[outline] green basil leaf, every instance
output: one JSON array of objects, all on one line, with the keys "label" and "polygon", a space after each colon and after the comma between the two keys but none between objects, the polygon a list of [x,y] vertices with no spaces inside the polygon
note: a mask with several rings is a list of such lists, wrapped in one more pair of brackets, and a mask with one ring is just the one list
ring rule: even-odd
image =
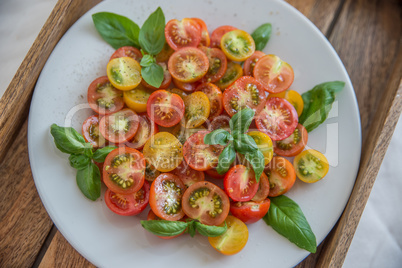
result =
[{"label": "green basil leaf", "polygon": [[138,25],[126,17],[117,14],[106,12],[101,12],[92,15],[92,17],[95,27],[103,39],[108,43],[115,49],[125,46],[132,46],[140,48],[140,44],[138,40],[139,36],[140,29]]},{"label": "green basil leaf", "polygon": [[177,221],[155,220],[141,220],[141,225],[148,231],[156,235],[161,236],[174,236],[183,233],[186,229],[188,224],[185,222]]},{"label": "green basil leaf", "polygon": [[146,67],[150,66],[154,63],[156,62],[155,58],[152,56],[148,54],[142,56],[144,57],[142,58],[140,64],[142,67]]},{"label": "green basil leaf", "polygon": [[233,135],[234,132],[238,132],[242,134],[246,132],[247,132],[252,121],[255,113],[255,111],[249,108],[246,108],[238,112],[230,119],[229,124],[229,125]]},{"label": "green basil leaf", "polygon": [[92,146],[90,143],[86,143],[85,139],[74,129],[70,127],[62,127],[55,125],[57,124],[52,124],[50,130],[52,136],[53,136],[55,144],[58,149],[64,153],[73,154],[82,154],[86,152],[86,150],[91,149],[92,151]]},{"label": "green basil leaf", "polygon": [[118,147],[115,146],[108,146],[101,148],[97,149],[93,155],[93,160],[100,163],[104,162],[107,155],[112,151]]},{"label": "green basil leaf", "polygon": [[299,123],[300,123],[305,127],[308,132],[310,132],[316,128],[325,121],[332,107],[336,94],[340,92],[344,87],[346,83],[339,81],[335,81],[331,82],[328,82],[317,85],[312,89],[302,94],[302,98],[304,103],[303,111],[299,119]]},{"label": "green basil leaf", "polygon": [[247,153],[245,156],[247,161],[250,163],[253,168],[255,175],[256,180],[258,183],[265,167],[265,163],[264,156],[260,150],[259,149],[251,153]]},{"label": "green basil leaf", "polygon": [[148,53],[152,55],[157,55],[162,49],[165,43],[165,17],[162,10],[159,6],[154,13],[152,13],[144,23],[140,31],[139,36],[139,43],[142,49]]},{"label": "green basil leaf", "polygon": [[258,148],[256,143],[252,137],[246,134],[239,134],[234,137],[233,143],[236,151],[242,154],[251,153],[252,153],[259,149]]},{"label": "green basil leaf", "polygon": [[78,186],[81,191],[85,196],[91,200],[95,201],[96,199],[100,197],[101,191],[101,186],[100,173],[99,169],[94,163],[90,162],[84,169],[81,169],[77,171],[76,180]]},{"label": "green basil leaf", "polygon": [[270,198],[271,202],[270,209],[263,219],[269,225],[277,232],[299,247],[312,253],[316,252],[317,245],[316,238],[300,207],[292,200],[283,195],[274,198]]},{"label": "green basil leaf", "polygon": [[255,42],[255,50],[262,51],[265,47],[269,40],[271,35],[272,27],[270,23],[265,23],[258,27],[251,35],[253,38]]},{"label": "green basil leaf", "polygon": [[156,63],[154,63],[150,65],[141,69],[141,74],[143,79],[149,84],[157,88],[159,88],[163,81],[164,77],[164,71],[162,67]]},{"label": "green basil leaf", "polygon": [[88,156],[80,154],[78,155],[72,154],[71,156],[70,154],[69,160],[71,167],[75,168],[75,169],[79,170],[83,169],[87,167],[91,161],[91,157],[90,159]]},{"label": "green basil leaf", "polygon": [[199,233],[204,236],[211,237],[215,237],[219,236],[223,234],[227,231],[227,226],[226,221],[224,226],[218,226],[206,225],[199,222],[195,222],[195,226],[198,232]]},{"label": "green basil leaf", "polygon": [[196,221],[192,220],[186,223],[188,224],[187,227],[187,231],[185,232],[189,233],[190,236],[193,237],[195,236],[196,232],[195,222]]},{"label": "green basil leaf", "polygon": [[227,172],[234,161],[236,157],[236,152],[234,148],[233,143],[229,143],[228,145],[222,152],[219,156],[218,163],[216,169],[219,174],[223,174]]},{"label": "green basil leaf", "polygon": [[204,136],[204,143],[207,144],[213,145],[218,144],[225,146],[230,139],[231,136],[229,132],[223,129],[217,129],[213,131]]}]

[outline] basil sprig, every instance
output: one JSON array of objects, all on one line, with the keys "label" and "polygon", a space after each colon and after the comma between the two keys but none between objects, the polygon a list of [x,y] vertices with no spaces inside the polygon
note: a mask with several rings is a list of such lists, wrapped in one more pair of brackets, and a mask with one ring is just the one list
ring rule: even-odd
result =
[{"label": "basil sprig", "polygon": [[251,108],[246,108],[233,115],[229,122],[230,130],[230,134],[227,130],[219,129],[215,130],[204,136],[204,144],[214,145],[218,144],[226,147],[219,156],[218,163],[216,169],[219,174],[223,174],[227,172],[230,166],[234,161],[236,157],[236,152],[244,155],[253,168],[256,180],[258,183],[264,168],[264,157],[262,153],[258,148],[256,143],[253,138],[245,133],[248,130],[255,113]]},{"label": "basil sprig", "polygon": [[174,236],[185,232],[189,233],[191,237],[195,237],[194,236],[197,230],[203,236],[211,237],[215,237],[224,234],[227,230],[227,226],[226,221],[224,226],[212,226],[203,224],[195,220],[189,220],[185,222],[179,221],[154,220],[142,220],[141,224],[143,228],[156,235],[161,236]]},{"label": "basil sprig", "polygon": [[332,105],[335,100],[336,94],[340,92],[344,87],[345,83],[341,81],[334,81],[330,82],[327,82],[317,85],[312,89],[302,94],[302,98],[304,103],[303,111],[299,119],[299,123],[300,123],[305,127],[308,132],[310,132],[316,128],[325,121],[332,107]]},{"label": "basil sprig", "polygon": [[165,26],[165,17],[162,10],[159,6],[148,18],[140,29],[136,23],[125,17],[112,13],[106,12],[102,12],[94,14],[92,16],[95,27],[103,39],[116,49],[125,46],[133,46],[143,50],[143,54],[147,53],[141,60],[140,65],[142,66],[141,73],[142,78],[149,84],[157,88],[159,88],[163,81],[164,77],[164,71],[162,67],[156,63],[155,56],[162,50],[165,43],[165,36],[164,32]]},{"label": "basil sprig", "polygon": [[94,164],[92,160],[103,163],[108,153],[117,147],[111,146],[101,148],[93,152],[93,147],[91,143],[86,142],[84,138],[74,129],[70,127],[62,127],[52,124],[50,130],[52,136],[53,136],[56,147],[62,152],[65,153],[70,154],[69,161],[71,166],[77,170],[76,181],[79,188],[84,195],[91,200],[95,201],[96,199],[100,197],[101,190],[100,169]]},{"label": "basil sprig", "polygon": [[316,252],[317,245],[316,238],[300,207],[292,200],[283,195],[274,198],[270,198],[271,202],[270,209],[263,219],[269,225],[277,232],[299,247],[312,253]]},{"label": "basil sprig", "polygon": [[262,51],[265,47],[267,44],[269,40],[271,35],[272,27],[270,23],[265,23],[258,27],[251,35],[253,37],[255,44],[256,50]]}]

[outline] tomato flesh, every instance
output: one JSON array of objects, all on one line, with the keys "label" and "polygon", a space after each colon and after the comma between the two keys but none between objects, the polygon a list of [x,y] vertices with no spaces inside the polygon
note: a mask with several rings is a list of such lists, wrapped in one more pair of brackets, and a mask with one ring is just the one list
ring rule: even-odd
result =
[{"label": "tomato flesh", "polygon": [[220,49],[216,48],[200,47],[201,50],[205,53],[208,58],[209,62],[209,67],[208,71],[202,79],[202,82],[208,82],[213,83],[218,81],[222,78],[226,71],[227,67],[227,60],[225,55]]},{"label": "tomato flesh", "polygon": [[185,111],[184,115],[184,119],[181,123],[187,128],[195,128],[201,126],[208,118],[210,114],[210,104],[209,100],[207,96],[203,91],[197,91],[185,97],[184,96]]},{"label": "tomato flesh", "polygon": [[197,47],[201,40],[201,29],[197,22],[192,19],[184,18],[183,20],[179,21],[175,19],[170,20],[165,27],[165,35],[166,41],[173,50],[178,50],[185,47]]},{"label": "tomato flesh", "polygon": [[109,141],[115,143],[123,143],[128,141],[133,138],[137,131],[139,126],[139,120],[137,114],[133,111],[129,109],[125,109],[109,115],[104,116],[100,121],[99,125],[99,129],[103,137],[105,137]]},{"label": "tomato flesh", "polygon": [[169,59],[168,65],[168,69],[173,78],[180,81],[185,83],[189,83],[194,82],[201,79],[208,71],[209,67],[209,61],[207,56],[200,49],[192,47],[186,47],[188,48],[183,48],[173,53]]},{"label": "tomato flesh", "polygon": [[242,165],[236,165],[229,170],[226,174],[224,180],[224,186],[225,190],[229,197],[235,201],[239,201],[243,202],[251,200],[257,192],[259,184],[257,183],[255,178],[255,174],[252,168],[248,168]]},{"label": "tomato flesh", "polygon": [[131,141],[131,142],[126,145],[128,146],[135,149],[142,149],[145,144],[150,138],[152,136],[157,133],[158,133],[159,130],[157,125],[149,119],[149,118],[146,114],[142,114],[138,116],[139,120],[139,127],[135,135]]},{"label": "tomato flesh", "polygon": [[253,76],[253,74],[254,68],[259,59],[266,55],[264,52],[260,51],[255,51],[251,56],[244,61],[243,67],[243,71],[244,75],[249,76]]},{"label": "tomato flesh", "polygon": [[210,38],[209,34],[208,29],[205,22],[202,19],[198,18],[192,18],[193,22],[194,21],[200,26],[201,30],[201,36],[200,45],[208,47],[210,44]]},{"label": "tomato flesh", "polygon": [[231,119],[229,115],[225,114],[221,114],[213,119],[212,120],[208,126],[208,130],[211,131],[213,131],[217,129],[223,129],[227,131],[230,131],[230,127],[229,123],[230,119]]},{"label": "tomato flesh", "polygon": [[290,162],[286,159],[282,157],[276,156],[272,160],[268,165],[265,170],[265,172],[268,178],[270,186],[269,197],[275,197],[286,193],[292,188],[294,184],[296,179],[296,175],[295,170]]},{"label": "tomato flesh", "polygon": [[252,55],[255,51],[255,43],[251,35],[246,32],[242,30],[235,30],[228,32],[223,35],[221,41],[221,46],[222,50],[227,57],[231,60],[240,62],[244,61]]},{"label": "tomato flesh", "polygon": [[141,75],[141,66],[137,61],[132,58],[128,57],[122,57],[118,58],[115,58],[109,61],[107,65],[107,75],[112,85],[116,88],[124,91],[126,90],[130,90],[136,87],[140,83],[142,78]]},{"label": "tomato flesh", "polygon": [[270,187],[269,181],[267,175],[264,173],[262,173],[260,179],[258,189],[256,193],[252,199],[250,200],[257,202],[265,200],[269,195]]},{"label": "tomato flesh", "polygon": [[148,100],[147,105],[147,113],[150,119],[160,126],[166,127],[170,127],[175,125],[180,122],[184,114],[185,105],[182,98],[176,94],[173,94],[165,90],[157,90],[151,94]]},{"label": "tomato flesh", "polygon": [[265,200],[257,202],[250,201],[248,202],[231,202],[230,210],[231,214],[239,219],[246,224],[251,224],[256,222],[263,218],[267,213],[269,209],[270,205],[270,201],[269,199],[265,199]]},{"label": "tomato flesh", "polygon": [[89,105],[93,111],[101,115],[105,115],[113,113],[118,111],[122,109],[124,105],[123,98],[122,99],[123,92],[113,87],[109,80],[107,76],[103,76],[96,79],[92,82],[88,88],[87,98]]},{"label": "tomato flesh", "polygon": [[304,151],[295,157],[294,160],[293,165],[296,171],[297,177],[304,182],[309,183],[314,183],[322,179],[328,173],[329,167],[328,161],[326,157],[321,153],[312,149]]},{"label": "tomato flesh", "polygon": [[226,33],[238,29],[236,28],[228,25],[224,25],[217,28],[211,33],[211,47],[220,47],[221,43],[222,36]]},{"label": "tomato flesh", "polygon": [[134,89],[128,91],[124,91],[123,95],[124,101],[129,108],[138,113],[143,113],[147,111],[147,103],[150,96],[153,92],[151,89],[145,87],[141,84]]},{"label": "tomato flesh", "polygon": [[222,102],[223,96],[221,90],[215,85],[211,83],[204,83],[206,84],[202,84],[195,90],[205,93],[209,100],[210,106],[210,113],[208,118],[210,121],[212,120],[221,114],[223,110],[223,100]]},{"label": "tomato flesh", "polygon": [[86,142],[90,142],[93,146],[95,148],[101,147],[105,145],[106,140],[105,139],[101,134],[99,130],[99,116],[97,115],[92,115],[85,120],[82,126],[82,132],[83,136],[86,141]]},{"label": "tomato flesh", "polygon": [[222,77],[216,84],[219,88],[223,91],[237,80],[243,76],[243,70],[240,64],[236,63],[230,61],[230,62],[227,63],[227,67],[226,71]]},{"label": "tomato flesh", "polygon": [[274,142],[274,152],[278,155],[288,157],[295,156],[302,152],[307,144],[308,140],[308,133],[304,126],[300,124],[298,124],[298,125],[291,135],[283,140],[279,140]]}]

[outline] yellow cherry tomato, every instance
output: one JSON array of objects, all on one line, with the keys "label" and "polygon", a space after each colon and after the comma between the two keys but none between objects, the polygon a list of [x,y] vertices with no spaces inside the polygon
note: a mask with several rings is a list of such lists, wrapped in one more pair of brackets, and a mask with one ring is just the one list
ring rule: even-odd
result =
[{"label": "yellow cherry tomato", "polygon": [[228,62],[226,71],[222,78],[215,84],[223,91],[230,85],[239,78],[243,76],[243,70],[241,65],[237,63],[232,62]]},{"label": "yellow cherry tomato", "polygon": [[246,32],[242,30],[235,30],[228,32],[223,35],[221,41],[221,49],[230,60],[237,61],[243,61],[250,57],[255,51],[255,43],[251,35]]},{"label": "yellow cherry tomato", "polygon": [[208,119],[210,112],[210,103],[208,98],[206,94],[201,91],[197,91],[183,98],[185,107],[184,119],[182,122],[186,128],[195,128],[201,125]]},{"label": "yellow cherry tomato", "polygon": [[119,58],[115,58],[109,61],[107,65],[107,75],[112,85],[116,88],[124,91],[133,89],[138,86],[142,79],[141,74],[141,69],[140,65],[137,61],[132,58],[128,57],[121,57]]},{"label": "yellow cherry tomato", "polygon": [[328,159],[321,153],[313,149],[309,149],[302,152],[295,157],[293,163],[294,168],[296,172],[297,177],[304,182],[309,183],[313,183],[318,181],[322,179],[327,173],[329,169]]},{"label": "yellow cherry tomato", "polygon": [[223,234],[219,236],[215,237],[208,237],[208,240],[212,247],[219,252],[225,255],[233,255],[241,251],[245,246],[248,240],[249,233],[246,224],[239,219],[233,216],[229,215],[225,220],[227,225],[227,231]]},{"label": "yellow cherry tomato", "polygon": [[145,87],[141,84],[139,84],[136,88],[128,91],[124,91],[123,94],[124,101],[128,107],[138,113],[142,113],[147,111],[147,102],[149,97],[153,92],[154,91]]},{"label": "yellow cherry tomato", "polygon": [[259,131],[252,131],[247,133],[247,134],[253,138],[256,143],[258,148],[262,153],[264,156],[264,165],[266,165],[272,160],[273,154],[273,146],[271,138],[266,134]]},{"label": "yellow cherry tomato", "polygon": [[297,112],[298,116],[299,116],[302,114],[304,106],[304,104],[303,100],[301,96],[297,91],[291,90],[287,90],[282,92],[274,94],[269,94],[268,99],[271,98],[276,97],[283,98],[290,102],[293,105]]}]

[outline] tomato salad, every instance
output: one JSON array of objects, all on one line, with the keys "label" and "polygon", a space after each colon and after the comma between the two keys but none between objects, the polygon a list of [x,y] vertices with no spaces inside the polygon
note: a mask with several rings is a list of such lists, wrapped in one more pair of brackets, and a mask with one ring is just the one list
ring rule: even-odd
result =
[{"label": "tomato salad", "polygon": [[[104,200],[112,212],[125,216],[135,216],[150,207],[147,220],[141,222],[144,228],[162,238],[169,239],[188,233],[192,236],[197,232],[208,237],[213,248],[225,255],[237,254],[246,245],[248,238],[248,225],[263,219],[276,230],[282,227],[271,224],[270,205],[281,206],[281,196],[291,190],[297,178],[304,182],[313,183],[322,179],[329,170],[328,161],[322,153],[312,149],[305,150],[308,140],[308,132],[300,119],[301,114],[311,110],[311,104],[304,102],[309,99],[291,88],[294,78],[293,68],[277,55],[269,54],[257,50],[269,37],[269,33],[256,37],[267,25],[251,34],[232,26],[220,26],[211,33],[202,18],[171,19],[158,31],[153,32],[155,43],[150,42],[145,33],[158,16],[164,20],[163,13],[159,7],[142,26],[137,41],[130,45],[119,46],[97,27],[103,16],[110,16],[118,22],[120,16],[110,13],[94,14],[95,25],[102,37],[116,48],[105,68],[105,76],[94,78],[87,91],[88,102],[94,114],[84,121],[82,128],[83,138],[71,128],[64,128],[53,125],[51,131],[57,147],[62,151],[70,154],[70,164],[78,170],[76,182],[85,195],[93,201],[99,197],[100,185],[95,179],[100,177],[107,189]],[[79,174],[90,169],[94,187],[81,187]],[[63,140],[64,135],[82,145],[77,148]],[[297,245],[312,252],[316,250],[307,248],[301,242]],[[292,237],[282,234],[293,242]]]}]

